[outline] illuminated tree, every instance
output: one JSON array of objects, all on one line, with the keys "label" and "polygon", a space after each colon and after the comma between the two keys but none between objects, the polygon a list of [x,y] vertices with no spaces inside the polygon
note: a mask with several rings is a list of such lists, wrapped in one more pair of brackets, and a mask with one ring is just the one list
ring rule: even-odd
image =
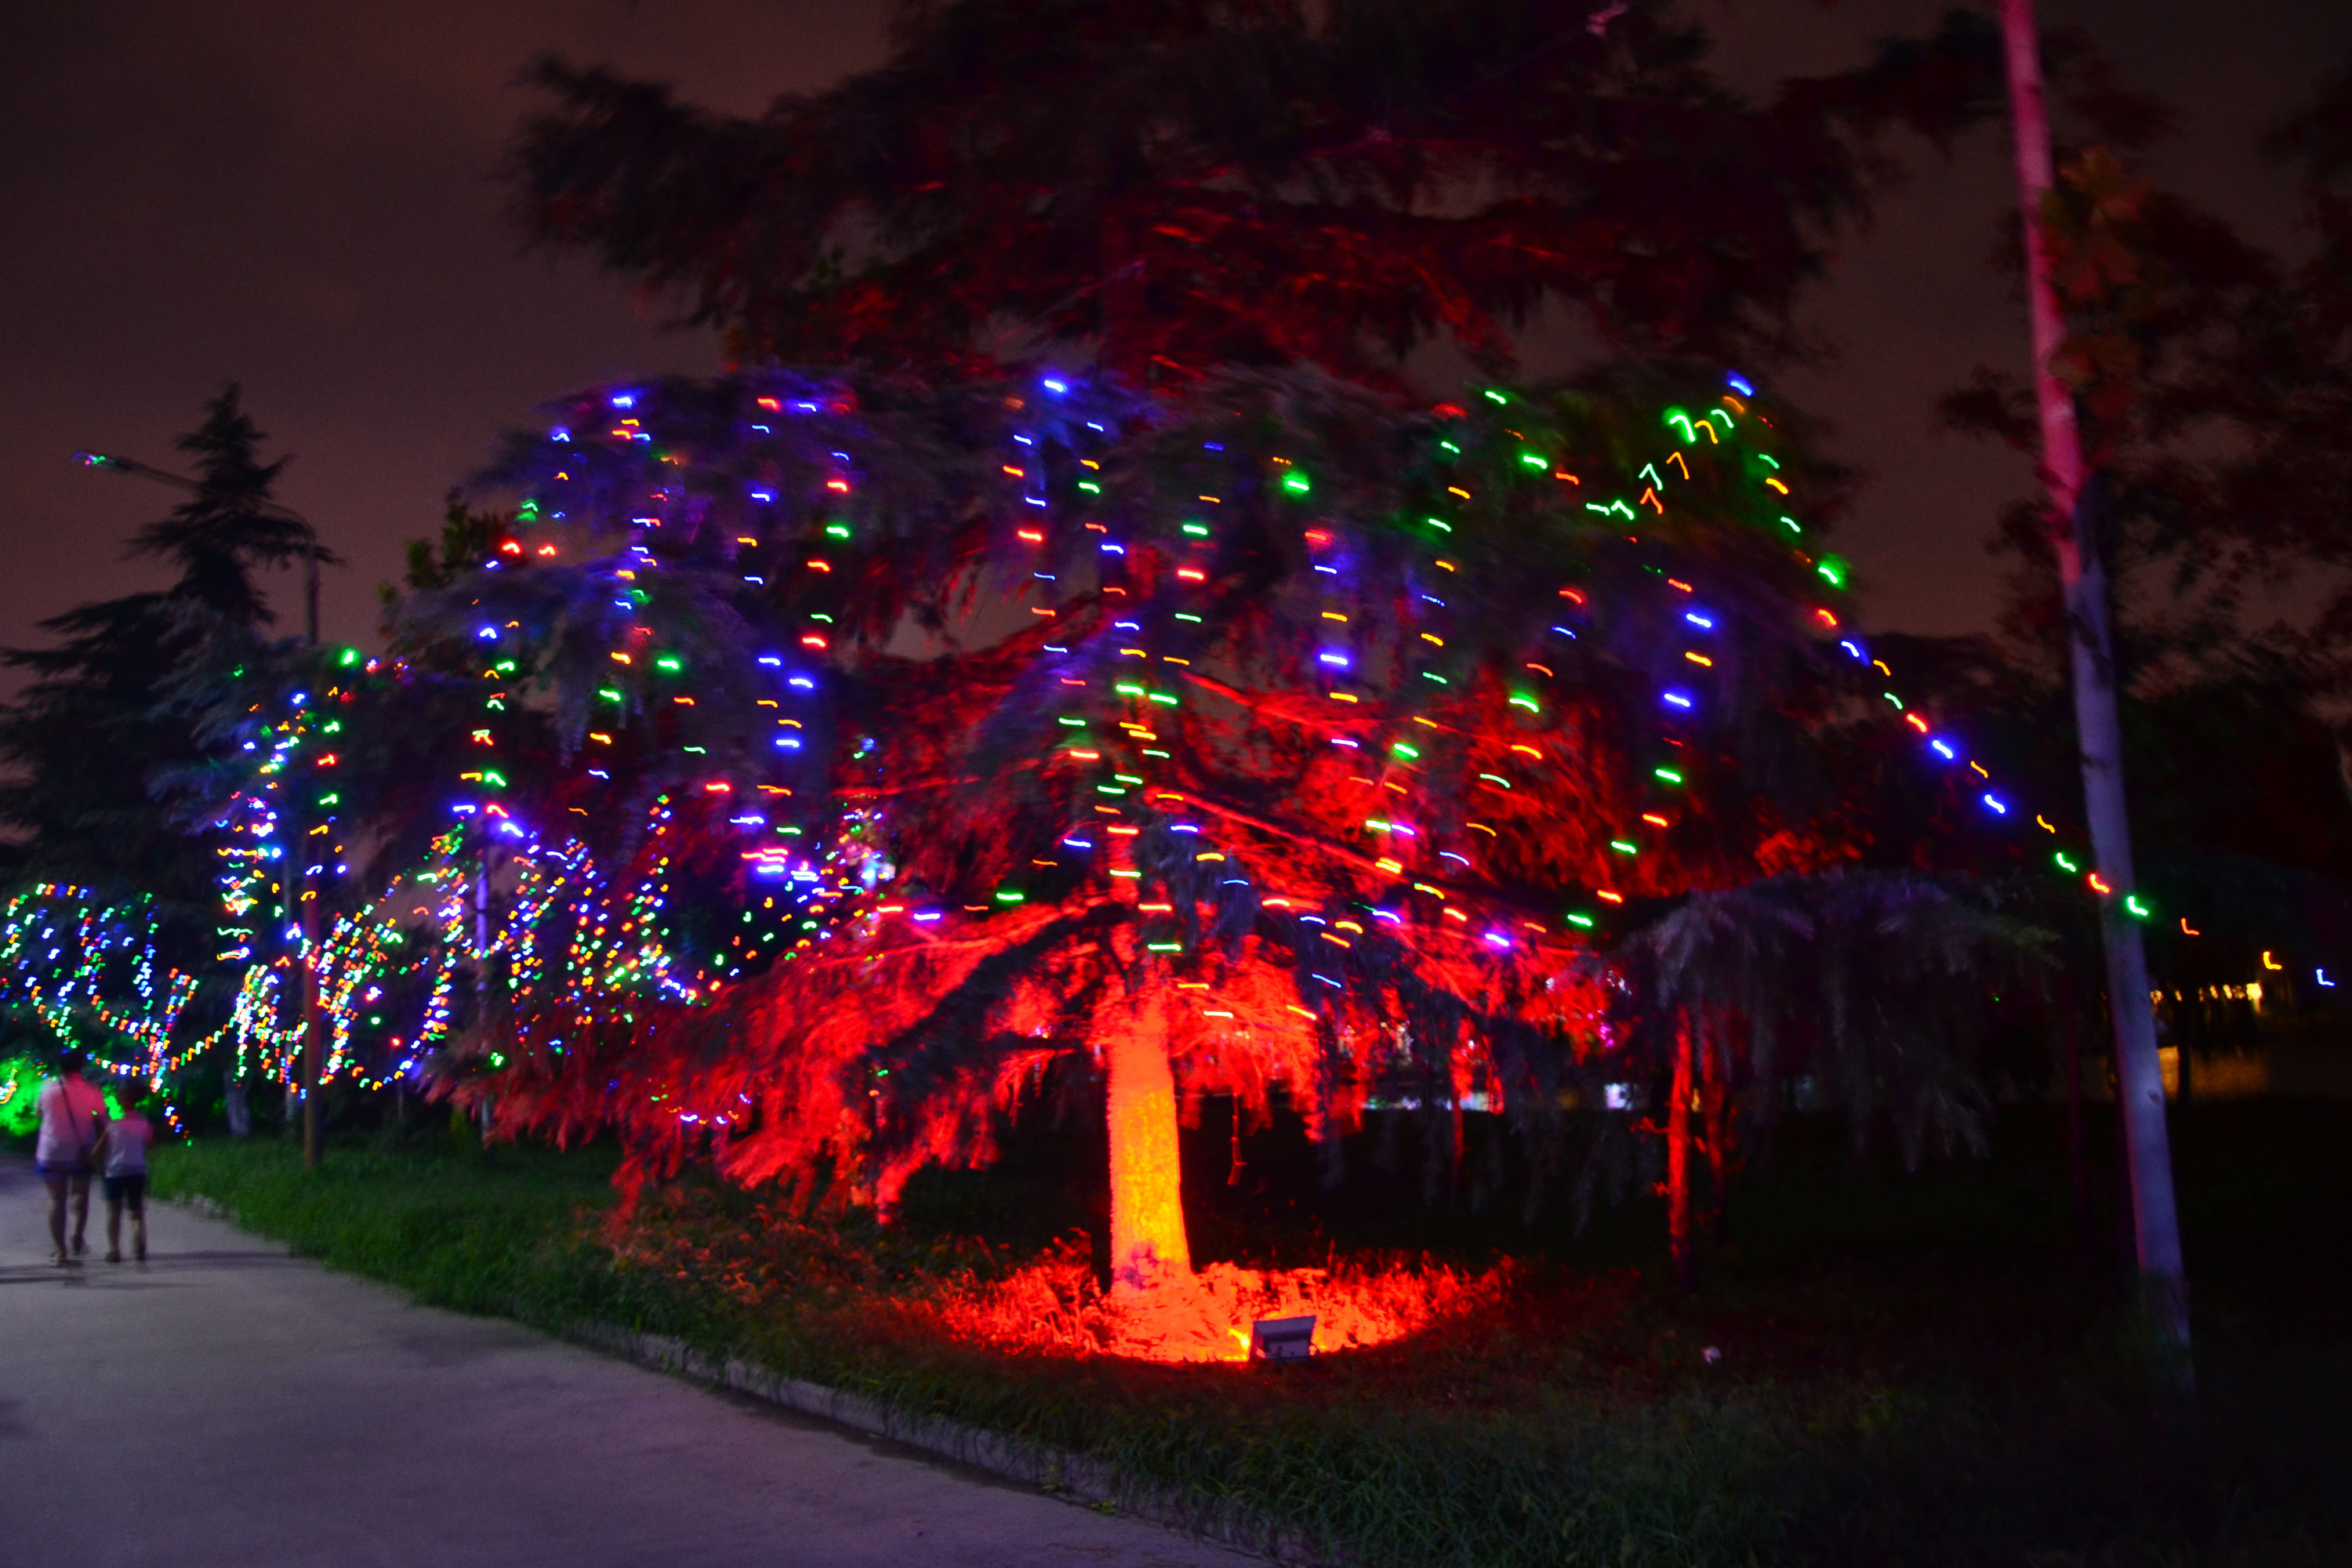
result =
[{"label": "illuminated tree", "polygon": [[[1817,738],[1864,669],[1828,599],[1843,574],[1791,514],[1804,465],[1739,384],[1617,377],[1532,394],[1496,389],[1426,414],[1308,373],[1231,376],[1148,405],[1052,373],[936,392],[869,377],[819,383],[772,374],[604,393],[562,405],[552,435],[519,445],[504,472],[530,491],[520,567],[458,587],[593,690],[552,688],[596,783],[578,798],[592,823],[655,791],[699,825],[664,865],[736,864],[745,877],[741,963],[704,955],[695,1000],[651,998],[622,1020],[571,994],[523,1014],[498,1096],[509,1127],[624,1130],[637,1179],[705,1148],[737,1180],[845,1172],[884,1206],[922,1163],[985,1160],[996,1115],[1057,1058],[1100,1063],[1112,1142],[1113,1277],[1137,1289],[1187,1271],[1175,1151],[1181,1105],[1215,1092],[1262,1110],[1279,1086],[1327,1141],[1374,1102],[1416,1105],[1442,1159],[1465,1107],[1493,1107],[1540,1144],[1603,1079],[1643,1076],[1611,1020],[1611,946],[1688,894],[1840,862],[1840,795]],[[909,616],[978,598],[992,630],[919,658],[889,650]]]}]

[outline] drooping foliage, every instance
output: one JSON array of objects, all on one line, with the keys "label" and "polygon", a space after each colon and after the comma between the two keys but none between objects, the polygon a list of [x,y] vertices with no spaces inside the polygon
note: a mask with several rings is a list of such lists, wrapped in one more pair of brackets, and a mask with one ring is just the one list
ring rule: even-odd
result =
[{"label": "drooping foliage", "polygon": [[986,1159],[996,1112],[1059,1060],[1086,1064],[1137,1028],[1163,1036],[1181,1094],[1291,1095],[1328,1133],[1377,1104],[1419,1106],[1442,1160],[1465,1103],[1503,1110],[1540,1144],[1567,1107],[1653,1065],[1618,1058],[1604,955],[1682,898],[1848,858],[1840,778],[1818,741],[1853,689],[1832,600],[1842,568],[1790,514],[1806,464],[1767,410],[1695,376],[1616,377],[1528,392],[1496,388],[1426,412],[1307,372],[1234,375],[1148,405],[1052,372],[932,391],[903,379],[765,374],[612,390],[560,405],[553,433],[517,443],[500,473],[530,492],[515,562],[415,605],[417,615],[478,616],[488,642],[530,649],[579,752],[584,830],[649,809],[680,812],[667,875],[740,876],[743,921],[692,1000],[651,998],[622,1016],[554,985],[518,1000],[514,1058],[494,1088],[507,1126],[625,1132],[640,1175],[707,1148],[739,1180],[841,1171],[882,1202],[923,1162]]}]

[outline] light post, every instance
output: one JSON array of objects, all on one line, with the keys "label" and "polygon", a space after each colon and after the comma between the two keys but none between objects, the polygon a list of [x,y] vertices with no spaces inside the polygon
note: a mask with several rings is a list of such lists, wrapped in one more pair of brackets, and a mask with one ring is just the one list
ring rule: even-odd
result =
[{"label": "light post", "polygon": [[[304,950],[300,973],[303,1044],[300,1069],[303,1158],[305,1170],[316,1169],[320,1158],[320,1120],[319,1095],[325,1022],[319,998],[318,972],[320,889],[306,865],[298,901],[301,910]],[[255,510],[299,525],[306,536],[306,642],[314,649],[320,641],[320,567],[326,552],[319,545],[315,525],[299,512],[275,501],[266,501]],[[202,490],[200,481],[130,458],[82,449],[74,454],[75,460],[88,468],[119,472],[194,492]]]}]

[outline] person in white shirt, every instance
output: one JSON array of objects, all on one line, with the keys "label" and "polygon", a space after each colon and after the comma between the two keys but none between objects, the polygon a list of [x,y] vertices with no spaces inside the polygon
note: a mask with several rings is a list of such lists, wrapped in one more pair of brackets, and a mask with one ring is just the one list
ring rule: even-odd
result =
[{"label": "person in white shirt", "polygon": [[80,1053],[68,1051],[61,1062],[58,1076],[45,1082],[37,1099],[38,1127],[35,1163],[49,1192],[49,1229],[53,1245],[53,1263],[62,1266],[68,1262],[67,1216],[68,1196],[73,1203],[71,1256],[86,1252],[85,1237],[92,1163],[108,1121],[108,1110],[101,1090],[83,1079]]},{"label": "person in white shirt", "polygon": [[122,1261],[121,1241],[121,1221],[127,1205],[132,1221],[134,1259],[142,1265],[147,1258],[143,1200],[147,1181],[147,1149],[152,1138],[152,1123],[135,1103],[107,1125],[100,1149],[100,1169],[106,1205],[107,1262],[118,1264]]}]

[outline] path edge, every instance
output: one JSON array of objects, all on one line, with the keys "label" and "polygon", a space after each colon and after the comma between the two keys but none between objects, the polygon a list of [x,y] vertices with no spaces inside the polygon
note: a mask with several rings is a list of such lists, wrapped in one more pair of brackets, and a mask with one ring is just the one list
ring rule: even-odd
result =
[{"label": "path edge", "polygon": [[1295,1533],[1283,1531],[1237,1500],[1207,1498],[1139,1481],[1109,1462],[940,1415],[912,1413],[869,1396],[786,1375],[740,1357],[719,1361],[676,1338],[593,1322],[575,1324],[561,1337],[657,1371],[724,1389],[832,1424],[919,1449],[1018,1483],[1075,1505],[1110,1509],[1172,1531],[1275,1562],[1309,1568],[1337,1568],[1339,1560]]},{"label": "path edge", "polygon": [[[520,1326],[667,1374],[722,1389],[854,1431],[896,1442],[1022,1484],[1075,1506],[1109,1509],[1188,1536],[1297,1568],[1341,1568],[1342,1560],[1295,1531],[1285,1531],[1238,1499],[1211,1497],[1144,1482],[1104,1460],[940,1415],[917,1414],[866,1395],[786,1375],[742,1358],[717,1359],[679,1339],[591,1321],[553,1328],[506,1313]],[[205,1194],[183,1194],[163,1201],[244,1229],[236,1211]]]}]

